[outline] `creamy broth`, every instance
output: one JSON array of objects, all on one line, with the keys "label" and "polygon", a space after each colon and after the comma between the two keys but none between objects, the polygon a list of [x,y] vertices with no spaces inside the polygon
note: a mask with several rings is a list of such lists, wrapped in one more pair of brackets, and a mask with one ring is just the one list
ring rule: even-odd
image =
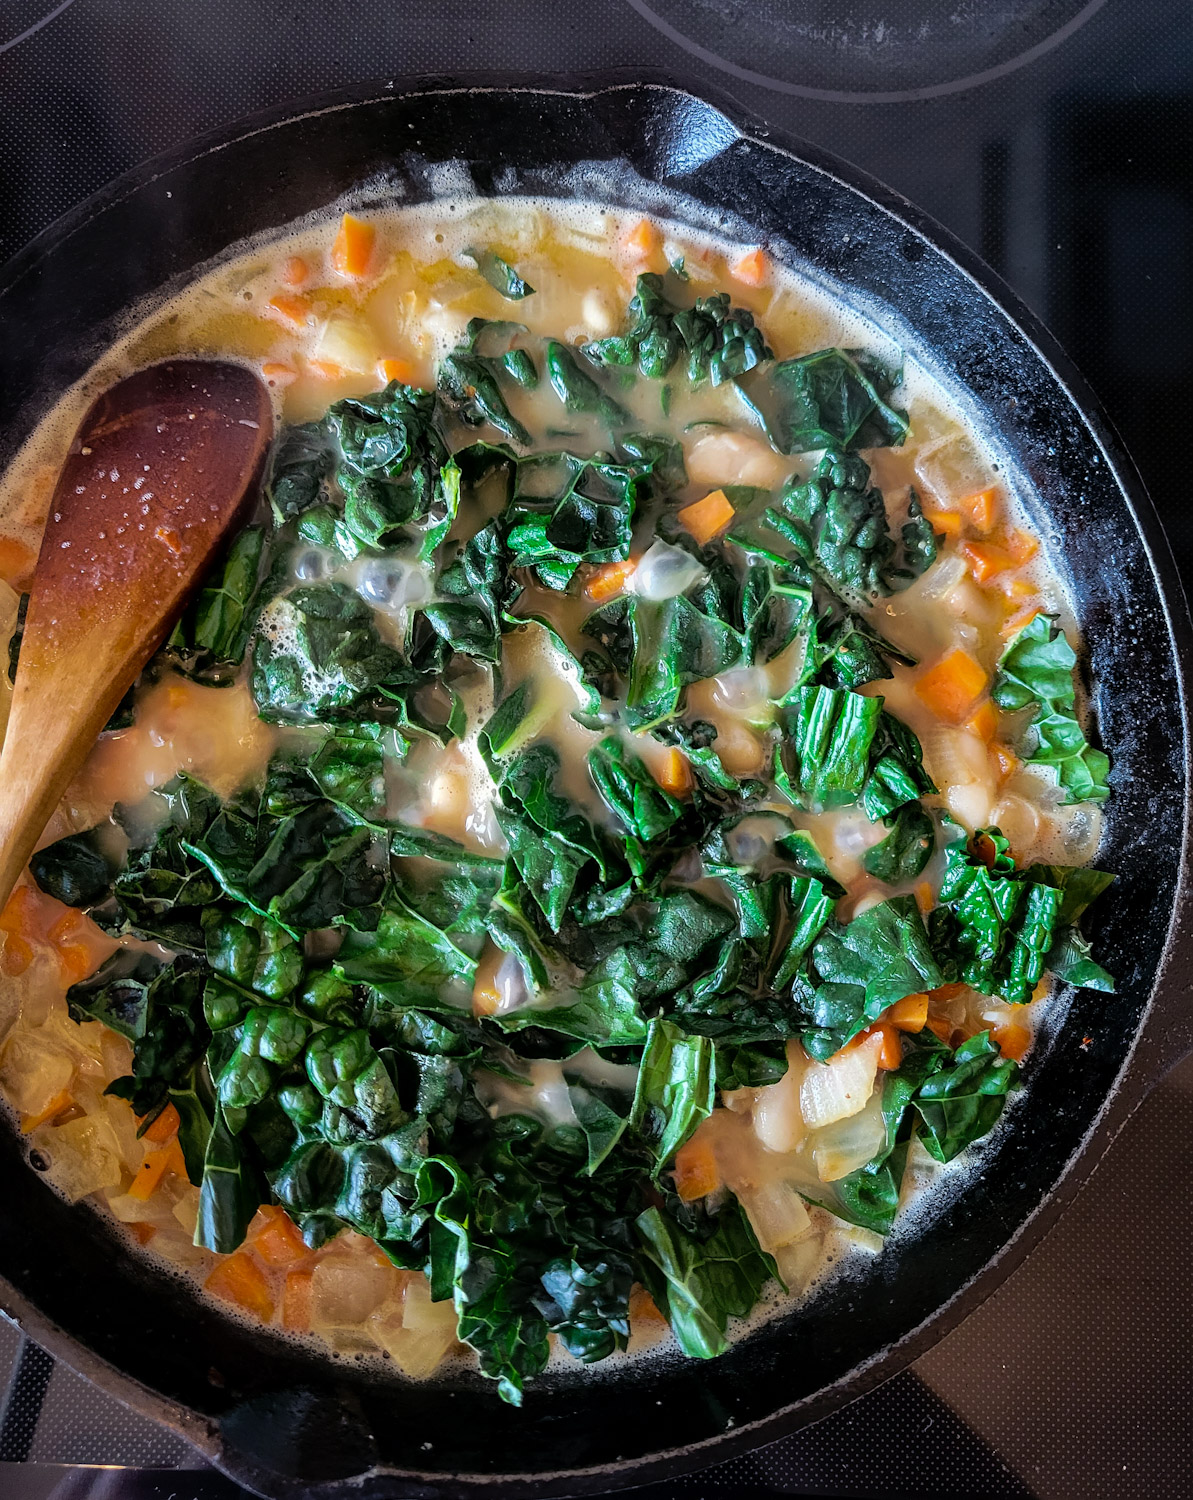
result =
[{"label": "creamy broth", "polygon": [[[661,457],[645,464],[625,556],[580,561],[558,588],[559,556],[520,567],[494,659],[461,650],[372,735],[379,752],[369,826],[392,822],[411,832],[389,865],[398,888],[423,906],[467,870],[497,868],[512,846],[511,817],[529,818],[555,865],[565,851],[595,881],[585,837],[629,860],[638,895],[603,894],[611,920],[683,892],[709,922],[748,930],[750,900],[791,901],[822,892],[821,939],[899,896],[905,925],[950,899],[950,843],[996,826],[1010,845],[976,844],[970,860],[1011,881],[1035,866],[1085,866],[1100,841],[1098,800],[1067,800],[1053,767],[1032,759],[1031,707],[999,708],[990,695],[1021,632],[1054,616],[1075,640],[1067,603],[1006,480],[938,388],[911,364],[891,400],[910,416],[905,442],[861,449],[904,566],[927,529],[935,556],[881,592],[834,596],[832,617],[681,686],[679,704],[652,723],[638,679],[651,664],[650,632],[674,599],[694,596],[726,553],[759,566],[768,505],[816,481],[819,450],[781,452],[732,380],[636,377],[576,350],[624,334],[636,276],[683,262],[665,284],[681,306],[721,290],[756,319],[776,362],[843,347],[898,361],[878,332],[766,257],[595,208],[464,203],[373,215],[350,231],[324,223],[239,255],[137,325],[42,422],[0,485],[0,631],[11,635],[61,459],[88,400],[121,374],[177,353],[239,358],[262,372],[284,426],[320,421],[332,404],[398,384],[431,391],[476,318],[518,325],[482,333],[491,367],[518,351],[538,369],[532,389],[502,373],[499,387],[512,429],[526,428],[536,451],[609,455],[610,420],[563,402],[544,370],[544,340],[558,339],[623,413],[616,429],[670,442],[684,472],[664,484]],[[179,1268],[241,1315],[349,1354],[388,1354],[408,1376],[428,1376],[457,1346],[456,1309],[351,1226],[327,1239],[310,1214],[300,1231],[276,1202],[256,1211],[243,1246],[223,1255],[209,1248],[195,1163],[184,1160],[173,1103],[140,1134],[131,1104],[102,1090],[131,1071],[130,1041],[93,1019],[71,1019],[64,994],[124,948],[153,967],[172,955],[168,941],[109,929],[25,879],[3,914],[0,1084],[40,1167],[67,1197],[106,1206],[150,1255]],[[137,687],[132,724],[103,735],[49,825],[41,846],[93,829],[113,865],[147,844],[172,815],[162,795],[182,772],[226,802],[259,787],[271,763],[316,764],[336,736],[309,705],[343,690],[339,671],[308,666],[277,686],[310,629],[304,590],[355,602],[379,651],[410,654],[417,626],[459,597],[444,589],[445,568],[507,509],[504,479],[463,478],[461,502],[428,556],[424,533],[348,546],[304,511],[269,564],[281,582],[253,622],[250,655],[226,683],[190,679],[169,658]],[[793,1296],[880,1239],[858,1217],[855,1174],[889,1150],[885,1084],[921,1044],[951,1052],[985,1035],[992,1066],[1023,1060],[1051,985],[1025,959],[1029,978],[1015,1004],[1011,979],[985,992],[955,978],[911,988],[828,1051],[795,1026],[753,1061],[715,1049],[716,1027],[686,1035],[724,1074],[715,1106],[659,1166],[679,1201],[717,1213],[736,1200]],[[492,1120],[513,1114],[593,1143],[591,1119],[632,1096],[639,1072],[621,1035],[563,1058],[516,1052],[522,1020],[550,1029],[585,997],[591,966],[551,945],[552,879],[516,866],[517,901],[534,899],[541,959],[523,957],[511,932],[525,916],[447,922],[456,967],[425,1002],[427,1016],[471,1016],[505,1030],[510,1049],[489,1054],[463,1089]],[[924,784],[889,807],[811,793],[812,761],[794,763],[798,705],[831,703],[863,716],[881,704],[922,746]],[[377,939],[340,917],[291,941],[295,963],[361,995],[374,983]],[[651,836],[630,825],[591,765],[600,756],[674,823],[704,830],[645,888]],[[927,817],[924,854],[881,876],[874,859],[909,802]],[[453,453],[510,440],[477,414],[471,385],[442,420]],[[546,814],[513,797],[510,768],[535,749],[558,756]],[[630,1353],[670,1344],[660,1309],[640,1285],[629,1298]],[[839,643],[850,619],[880,637],[878,672],[850,686]],[[923,1146],[923,1125],[894,1184],[903,1208],[929,1191],[942,1165]],[[627,675],[594,618],[633,607],[638,655]],[[498,254],[534,291],[513,301],[485,281],[471,250]],[[515,494],[557,496],[558,477],[520,463]],[[806,590],[821,611],[827,552],[819,542]],[[501,709],[521,694],[529,706],[498,745]],[[242,1004],[273,1005],[260,961]],[[882,727],[866,736],[866,788],[874,788]],[[671,721],[706,727],[703,745],[669,736]],[[303,1026],[325,1027],[333,1014],[305,1001]],[[787,775],[806,776],[803,794],[783,792],[775,756]],[[628,448],[609,457],[623,483],[635,460]],[[555,841],[570,816],[590,831]],[[730,791],[741,821],[715,813]]]}]

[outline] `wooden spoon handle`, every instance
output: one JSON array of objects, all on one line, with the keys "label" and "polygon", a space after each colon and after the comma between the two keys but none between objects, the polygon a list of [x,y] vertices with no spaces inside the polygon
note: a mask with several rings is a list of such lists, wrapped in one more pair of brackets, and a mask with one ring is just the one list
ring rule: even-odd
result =
[{"label": "wooden spoon handle", "polygon": [[0,907],[6,901],[64,791],[119,702],[175,623],[232,524],[241,519],[253,502],[274,426],[270,398],[260,380],[243,366],[179,359],[140,371],[99,396],[80,426],[54,493],[31,588],[8,725],[0,761]]}]

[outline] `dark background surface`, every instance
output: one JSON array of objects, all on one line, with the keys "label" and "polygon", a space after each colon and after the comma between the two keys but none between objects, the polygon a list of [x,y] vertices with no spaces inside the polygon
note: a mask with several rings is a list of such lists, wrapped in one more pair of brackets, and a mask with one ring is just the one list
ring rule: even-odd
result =
[{"label": "dark background surface", "polygon": [[[1125,437],[1167,527],[1182,571],[1193,577],[1193,521],[1186,498],[1185,424],[1193,389],[1193,9],[1185,0],[645,0],[139,0],[0,0],[0,260],[118,172],[239,116],[352,82],[499,70],[557,75],[616,68],[727,90],[759,119],[860,165],[936,217],[988,260],[1057,334],[1092,382]],[[988,1303],[911,1369],[802,1436],[649,1493],[658,1497],[793,1494],[1168,1497],[1193,1493],[1188,1410],[1193,1381],[1193,1302],[1188,1295],[1193,1153],[1193,1064],[1182,1065],[1154,1092],[1050,1237]],[[0,1422],[0,1497],[220,1500],[239,1492],[208,1472],[179,1439],[119,1406],[0,1325],[0,1373],[12,1369]]]}]

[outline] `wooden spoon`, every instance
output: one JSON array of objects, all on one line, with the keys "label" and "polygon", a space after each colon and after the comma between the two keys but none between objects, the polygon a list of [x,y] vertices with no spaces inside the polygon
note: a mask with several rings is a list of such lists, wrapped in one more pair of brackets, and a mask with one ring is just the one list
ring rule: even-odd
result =
[{"label": "wooden spoon", "polygon": [[196,360],[176,360],[147,368],[119,382],[96,400],[80,426],[54,493],[33,579],[0,767],[0,903],[3,907],[63,793],[119,702],[175,623],[229,530],[252,505],[273,430],[272,402],[262,382],[243,366]]}]

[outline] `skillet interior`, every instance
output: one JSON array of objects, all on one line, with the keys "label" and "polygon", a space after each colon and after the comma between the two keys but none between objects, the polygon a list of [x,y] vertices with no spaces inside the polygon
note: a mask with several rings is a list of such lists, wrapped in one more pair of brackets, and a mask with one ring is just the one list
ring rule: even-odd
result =
[{"label": "skillet interior", "polygon": [[196,1300],[185,1283],[147,1273],[103,1220],[62,1204],[26,1165],[20,1140],[0,1130],[0,1267],[11,1308],[67,1360],[198,1442],[245,1481],[274,1493],[300,1493],[377,1466],[411,1477],[375,1481],[385,1493],[462,1493],[470,1476],[505,1477],[510,1492],[570,1493],[644,1480],[653,1469],[694,1467],[801,1425],[894,1371],[990,1289],[992,1279],[945,1307],[1034,1217],[1012,1258],[1045,1227],[1040,1207],[1067,1177],[1120,1077],[1163,961],[1182,868],[1187,773],[1181,646],[1172,629],[1150,538],[1104,431],[1057,354],[1023,332],[960,263],[946,236],[875,185],[809,151],[797,156],[748,138],[712,107],[659,85],[584,94],[504,89],[347,96],[301,117],[268,121],[131,175],[58,224],[0,273],[0,431],[11,445],[110,339],[125,308],[178,285],[230,244],[283,224],[352,190],[360,204],[465,193],[578,196],[620,203],[771,249],[863,310],[962,398],[970,419],[1024,483],[1033,520],[1071,592],[1089,656],[1098,726],[1116,761],[1100,863],[1120,874],[1093,921],[1099,956],[1121,979],[1116,999],[1085,992],[1058,1007],[1026,1070],[1026,1086],[966,1185],[921,1236],[907,1236],[853,1278],[759,1330],[719,1362],[628,1365],[613,1378],[569,1374],[542,1381],[516,1413],[478,1379],[415,1387],[316,1359],[274,1338],[239,1327]]}]

